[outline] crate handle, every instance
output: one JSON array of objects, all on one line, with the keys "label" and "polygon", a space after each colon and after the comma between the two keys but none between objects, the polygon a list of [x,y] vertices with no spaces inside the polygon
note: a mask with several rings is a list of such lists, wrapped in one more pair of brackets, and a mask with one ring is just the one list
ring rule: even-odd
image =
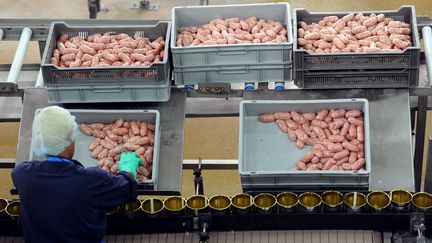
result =
[{"label": "crate handle", "polygon": [[245,47],[237,47],[232,48],[228,49],[230,50],[219,49],[218,51],[218,55],[222,56],[231,55],[246,55],[247,53],[247,51]]},{"label": "crate handle", "polygon": [[244,74],[248,73],[248,69],[247,66],[238,66],[236,67],[228,67],[222,68],[224,67],[219,67],[219,73],[224,74]]},{"label": "crate handle", "polygon": [[122,88],[118,87],[114,87],[116,88],[94,88],[93,91],[95,93],[119,93],[123,92]]}]

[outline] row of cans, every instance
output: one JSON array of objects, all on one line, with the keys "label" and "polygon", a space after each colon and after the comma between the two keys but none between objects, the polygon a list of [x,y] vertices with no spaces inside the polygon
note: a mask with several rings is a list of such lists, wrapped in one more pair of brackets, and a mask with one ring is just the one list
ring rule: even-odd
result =
[{"label": "row of cans", "polygon": [[[322,193],[310,192],[306,192],[299,194],[292,192],[283,192],[276,195],[269,193],[260,193],[254,196],[244,193],[238,194],[231,197],[224,195],[216,195],[209,198],[203,195],[194,195],[186,199],[180,196],[171,196],[164,199],[156,198],[148,198],[144,200],[136,199],[112,210],[108,215],[116,215],[120,214],[129,217],[133,217],[139,214],[144,214],[149,216],[172,215],[185,215],[197,213],[228,214],[240,214],[259,213],[263,214],[282,213],[351,213],[374,212],[398,212],[402,213],[413,212],[432,212],[432,194],[425,192],[418,192],[413,194],[407,190],[397,189],[390,192],[378,191],[373,191],[368,193],[358,192],[349,192],[344,194],[338,191],[326,191]],[[12,200],[0,199],[0,212],[4,212],[12,217],[18,217],[20,212],[20,200]]]}]

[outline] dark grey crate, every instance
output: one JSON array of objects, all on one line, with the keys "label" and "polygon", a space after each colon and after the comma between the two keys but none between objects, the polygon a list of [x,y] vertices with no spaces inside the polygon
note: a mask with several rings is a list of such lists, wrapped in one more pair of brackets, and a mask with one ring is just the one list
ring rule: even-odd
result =
[{"label": "dark grey crate", "polygon": [[327,54],[315,53],[312,54],[303,49],[299,49],[297,45],[297,23],[304,20],[306,23],[317,22],[326,16],[335,15],[341,17],[349,13],[310,13],[303,9],[294,9],[294,76],[295,84],[302,88],[320,88],[324,89],[337,88],[386,88],[418,86],[420,47],[419,37],[414,6],[402,6],[399,10],[393,11],[376,11],[364,12],[364,14],[377,13],[384,13],[386,16],[409,23],[412,28],[412,34],[413,46],[408,48],[404,52],[392,53],[325,53]]},{"label": "dark grey crate", "polygon": [[174,76],[177,85],[190,85],[202,83],[208,83],[212,82],[219,83],[234,83],[257,82],[275,82],[292,81],[292,66],[291,62],[286,64],[272,64],[250,65],[214,65],[206,66],[184,67],[174,67]]},{"label": "dark grey crate", "polygon": [[[170,44],[173,60],[174,71],[179,75],[181,71],[196,70],[199,68],[209,65],[213,67],[217,65],[227,67],[234,65],[239,66],[269,64],[288,64],[292,67],[292,43],[293,41],[290,5],[287,3],[267,3],[261,4],[225,5],[176,7],[172,9],[172,20],[173,24],[172,33],[172,38]],[[288,32],[288,42],[284,43],[258,44],[240,44],[222,45],[204,46],[176,47],[177,30],[182,27],[190,27],[204,24],[217,17],[226,18],[236,17],[247,18],[251,16],[255,16],[259,18],[271,19],[285,24]],[[194,84],[206,82],[221,82],[221,79],[213,79],[214,75],[205,75],[206,71],[202,70],[203,74],[202,79],[188,80],[183,81],[175,79],[176,84]],[[224,80],[224,82],[244,82],[235,77],[229,78]],[[187,72],[184,76],[188,76]]]},{"label": "dark grey crate", "polygon": [[[150,82],[160,82],[164,83],[168,80],[170,75],[169,70],[170,66],[169,55],[169,43],[171,23],[168,21],[160,21],[154,25],[130,26],[132,25],[116,26],[70,26],[63,22],[53,22],[51,26],[41,64],[42,72],[45,84],[49,87],[53,84],[60,85],[64,84],[71,85],[85,85],[91,83],[97,85],[117,84],[118,83],[136,85],[145,85]],[[119,33],[124,33],[132,35],[138,32],[152,40],[164,35],[166,44],[165,44],[163,61],[154,63],[148,67],[90,67],[68,68],[61,68],[50,64],[50,59],[55,48],[58,37],[63,33],[67,33],[70,36],[81,36],[85,37],[95,33],[106,33],[104,32]]]}]

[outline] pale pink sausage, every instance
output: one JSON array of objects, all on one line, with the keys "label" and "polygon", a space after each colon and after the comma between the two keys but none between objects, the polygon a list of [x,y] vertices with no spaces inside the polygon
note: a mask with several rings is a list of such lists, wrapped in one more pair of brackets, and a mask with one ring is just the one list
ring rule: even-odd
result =
[{"label": "pale pink sausage", "polygon": [[311,125],[315,127],[318,127],[323,129],[328,127],[328,124],[326,122],[319,120],[313,120],[312,122],[311,120]]},{"label": "pale pink sausage", "polygon": [[274,114],[263,114],[259,116],[258,115],[258,120],[261,122],[267,123],[274,122],[275,120]]},{"label": "pale pink sausage", "polygon": [[350,151],[357,152],[359,151],[358,147],[346,141],[345,140],[342,144],[342,146],[346,149]]},{"label": "pale pink sausage", "polygon": [[276,120],[276,122],[282,132],[288,132],[288,128],[285,122],[285,120]]},{"label": "pale pink sausage", "polygon": [[291,111],[291,116],[292,120],[293,120],[298,123],[301,124],[305,124],[307,122],[305,118],[300,114],[297,112],[293,111],[292,113]]},{"label": "pale pink sausage", "polygon": [[309,137],[303,129],[297,129],[296,131],[295,129],[295,133],[299,141],[300,140],[304,142],[304,143],[308,142],[309,138]]},{"label": "pale pink sausage", "polygon": [[274,114],[274,118],[277,119],[286,120],[291,119],[291,115],[290,112],[275,112]]},{"label": "pale pink sausage", "polygon": [[296,147],[299,149],[303,149],[305,147],[305,143],[303,141],[299,140],[297,140],[296,143]]},{"label": "pale pink sausage", "polygon": [[330,115],[333,119],[334,118],[344,117],[346,112],[344,109],[339,109],[337,110],[336,110],[330,113]]},{"label": "pale pink sausage", "polygon": [[362,125],[358,125],[360,126],[357,126],[357,140],[361,142],[365,141],[364,140],[364,127]]},{"label": "pale pink sausage", "polygon": [[355,139],[357,137],[357,133],[356,126],[351,124],[349,128],[349,136],[353,139]]},{"label": "pale pink sausage", "polygon": [[296,130],[298,127],[299,129],[299,125],[295,122],[292,120],[285,120],[287,126],[291,129]]},{"label": "pale pink sausage", "polygon": [[315,119],[316,117],[315,113],[304,113],[302,114],[305,119],[311,121]]},{"label": "pale pink sausage", "polygon": [[297,137],[294,130],[290,129],[288,129],[287,132],[289,140],[292,140],[290,141],[295,142],[297,139]]},{"label": "pale pink sausage", "polygon": [[335,160],[339,160],[343,158],[348,157],[350,153],[348,150],[344,150],[340,151],[334,154],[333,157]]},{"label": "pale pink sausage", "polygon": [[332,135],[328,138],[331,142],[336,143],[341,143],[345,140],[344,136],[338,135]]},{"label": "pale pink sausage", "polygon": [[364,158],[359,158],[353,165],[352,163],[351,169],[354,170],[358,170],[364,166],[366,161],[365,160]]},{"label": "pale pink sausage", "polygon": [[305,163],[307,163],[311,161],[315,154],[313,154],[315,153],[311,151],[307,153],[301,158],[300,162],[301,161]]},{"label": "pale pink sausage", "polygon": [[351,111],[347,111],[345,115],[346,118],[353,117],[360,117],[362,114],[363,113],[359,110],[349,110]]},{"label": "pale pink sausage", "polygon": [[349,158],[349,163],[353,164],[354,163],[357,161],[357,153],[355,152],[351,152]]},{"label": "pale pink sausage", "polygon": [[344,123],[341,129],[340,134],[341,136],[345,136],[348,132],[350,125],[348,122],[344,122]]},{"label": "pale pink sausage", "polygon": [[358,119],[354,117],[349,117],[347,120],[349,123],[355,126],[363,125],[364,123],[363,121]]},{"label": "pale pink sausage", "polygon": [[326,118],[327,116],[329,112],[329,111],[325,109],[326,110],[322,110],[318,112],[316,117],[315,119],[320,121],[324,120],[325,116]]}]

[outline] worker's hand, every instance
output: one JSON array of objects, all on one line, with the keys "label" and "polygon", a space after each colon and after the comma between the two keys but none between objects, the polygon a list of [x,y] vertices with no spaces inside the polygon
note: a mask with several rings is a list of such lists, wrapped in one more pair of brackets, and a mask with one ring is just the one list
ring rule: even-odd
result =
[{"label": "worker's hand", "polygon": [[135,176],[133,177],[136,178],[136,170],[138,166],[142,163],[142,161],[135,152],[123,152],[120,157],[120,162],[119,160],[118,167],[119,171],[124,171],[130,173],[131,173]]}]

